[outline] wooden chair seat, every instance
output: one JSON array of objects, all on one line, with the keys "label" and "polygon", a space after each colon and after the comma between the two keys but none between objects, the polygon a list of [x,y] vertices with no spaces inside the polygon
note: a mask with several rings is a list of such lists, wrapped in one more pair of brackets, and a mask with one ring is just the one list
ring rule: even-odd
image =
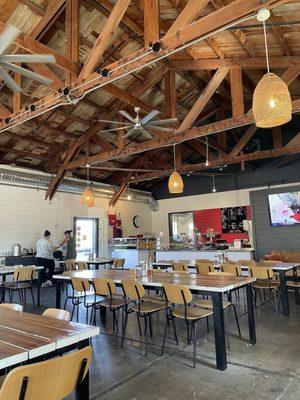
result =
[{"label": "wooden chair seat", "polygon": [[140,309],[139,306],[137,304],[133,304],[131,307],[132,310],[136,312],[139,312],[139,309],[141,313],[151,313],[159,311],[165,308],[165,305],[161,304],[163,303],[153,301],[149,301],[145,300],[140,303]]},{"label": "wooden chair seat", "polygon": [[[212,311],[189,306],[187,310],[187,320],[197,320],[213,315]],[[185,319],[185,308],[184,306],[175,307],[172,311],[173,316],[178,318]]]},{"label": "wooden chair seat", "polygon": [[[195,305],[198,307],[207,309],[212,310],[213,310],[213,304],[212,300],[208,299],[201,299],[203,300],[198,300],[193,303]],[[232,304],[229,301],[225,300],[224,302],[223,300],[223,309],[229,308],[228,307]]]},{"label": "wooden chair seat", "polygon": [[161,296],[158,295],[154,296],[156,295],[149,296],[151,295],[145,297],[146,302],[147,301],[151,301],[165,304],[166,303],[165,299]]},{"label": "wooden chair seat", "polygon": [[124,300],[120,298],[111,298],[113,299],[108,298],[99,302],[99,306],[100,306],[108,308],[119,308],[124,306]]},{"label": "wooden chair seat", "polygon": [[4,282],[3,284],[4,288],[11,289],[9,290],[14,290],[30,288],[32,286],[29,283],[25,282]]},{"label": "wooden chair seat", "polygon": [[299,288],[300,290],[300,282],[298,281],[287,281],[286,284],[288,287]]},{"label": "wooden chair seat", "polygon": [[279,282],[275,281],[257,281],[253,283],[253,287],[259,289],[267,289],[271,288],[277,290],[279,289]]}]

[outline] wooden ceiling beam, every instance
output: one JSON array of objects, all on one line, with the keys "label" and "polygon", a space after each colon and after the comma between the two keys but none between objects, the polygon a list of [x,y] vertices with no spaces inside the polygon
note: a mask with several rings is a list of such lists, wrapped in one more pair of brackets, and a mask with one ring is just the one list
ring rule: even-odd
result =
[{"label": "wooden ceiling beam", "polygon": [[234,157],[238,155],[243,149],[245,146],[254,135],[257,131],[257,129],[258,129],[256,125],[251,125],[246,131],[241,138],[230,152],[229,155],[229,157]]},{"label": "wooden ceiling beam", "polygon": [[101,60],[103,55],[105,51],[108,47],[110,43],[111,38],[115,32],[131,1],[132,0],[117,0],[114,7],[109,16],[97,40],[96,41],[92,50],[89,54],[85,63],[79,75],[79,80],[85,79],[90,75]]},{"label": "wooden ceiling beam", "polygon": [[282,141],[281,126],[277,126],[272,129],[273,145],[273,147],[274,149],[282,147]]},{"label": "wooden ceiling beam", "polygon": [[[214,59],[183,60],[171,61],[170,65],[176,69],[183,71],[194,71],[209,70],[213,70],[224,67],[232,68],[233,67],[239,67],[247,69],[261,69],[266,67],[266,61],[265,57],[258,57],[254,58],[236,58]],[[283,68],[299,64],[300,60],[300,56],[274,56],[269,58],[272,68]]]},{"label": "wooden ceiling beam", "polygon": [[[16,113],[20,111],[21,107],[21,92],[13,92],[13,112]],[[21,88],[22,86],[21,79],[22,81],[21,75],[17,73],[14,73],[14,80],[17,85]]]},{"label": "wooden ceiling beam", "polygon": [[164,79],[165,87],[165,114],[170,117],[177,117],[177,96],[176,81],[176,77],[175,70],[173,69],[169,69],[165,75],[165,81]]},{"label": "wooden ceiling beam", "polygon": [[209,101],[227,74],[229,70],[228,68],[223,68],[225,69],[220,69],[215,73],[213,77],[196,102],[183,121],[179,126],[178,131],[184,131],[190,128]]},{"label": "wooden ceiling beam", "polygon": [[144,12],[144,37],[145,47],[149,46],[152,43],[158,42],[160,38],[160,15],[159,0],[148,0],[143,2]]},{"label": "wooden ceiling beam", "polygon": [[[65,25],[66,41],[65,52],[67,57],[78,65],[79,59],[79,6],[80,8],[79,0],[65,0],[66,4],[66,18]],[[77,77],[77,73],[72,73],[66,72],[66,84],[68,85],[76,81]]]},{"label": "wooden ceiling beam", "polygon": [[243,82],[242,79],[242,71],[240,67],[230,68],[230,85],[231,89],[232,109],[232,113],[233,117],[240,116],[238,115],[243,115],[245,111],[244,108]]},{"label": "wooden ceiling beam", "polygon": [[35,154],[35,153],[23,150],[15,149],[12,147],[0,144],[0,151],[4,151],[9,154],[14,154],[21,157],[35,159],[43,161],[48,161],[49,159],[50,158],[46,155],[48,154]]},{"label": "wooden ceiling beam", "polygon": [[2,104],[0,104],[0,118],[5,118],[10,115],[11,112]]}]

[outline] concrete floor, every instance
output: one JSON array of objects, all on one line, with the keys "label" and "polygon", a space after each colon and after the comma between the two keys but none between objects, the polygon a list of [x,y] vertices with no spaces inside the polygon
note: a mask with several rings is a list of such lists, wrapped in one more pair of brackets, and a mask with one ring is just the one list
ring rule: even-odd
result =
[{"label": "concrete floor", "polygon": [[[154,345],[150,347],[148,357],[144,356],[139,339],[135,315],[130,316],[127,334],[129,338],[125,343],[123,349],[116,348],[112,335],[111,319],[109,314],[105,327],[100,323],[101,334],[92,340],[94,361],[91,368],[90,391],[92,400],[195,400],[199,399],[212,400],[267,400],[300,400],[300,306],[296,306],[291,293],[290,298],[290,317],[276,316],[273,300],[256,309],[257,344],[251,347],[247,342],[248,333],[246,317],[242,303],[238,307],[239,317],[241,325],[243,340],[237,338],[237,331],[232,311],[229,317],[230,349],[227,353],[228,359],[228,368],[225,372],[216,371],[215,364],[213,324],[211,320],[211,331],[207,334],[205,321],[201,322],[198,329],[197,368],[192,369],[192,348],[186,344],[186,334],[184,322],[178,324],[180,347],[176,346],[170,329],[165,355],[160,358],[160,348],[164,323],[164,313],[154,318]],[[42,298],[43,306],[54,306],[55,293],[53,289],[42,289]],[[45,307],[33,310],[40,314]],[[80,314],[80,322],[84,322],[84,313]],[[27,311],[33,311],[30,306]]]}]

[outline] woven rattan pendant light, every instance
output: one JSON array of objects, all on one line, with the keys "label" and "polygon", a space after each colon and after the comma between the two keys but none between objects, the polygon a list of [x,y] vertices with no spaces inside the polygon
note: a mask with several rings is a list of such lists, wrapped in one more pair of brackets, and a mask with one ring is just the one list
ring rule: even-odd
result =
[{"label": "woven rattan pendant light", "polygon": [[266,8],[259,11],[257,17],[258,21],[263,23],[265,46],[266,51],[267,69],[268,73],[264,75],[262,79],[259,82],[255,89],[253,97],[253,113],[255,121],[257,127],[264,128],[270,128],[284,124],[290,121],[292,117],[292,106],[291,97],[286,83],[278,76],[270,72],[267,41],[265,21],[270,17],[270,12]]},{"label": "woven rattan pendant light", "polygon": [[183,191],[184,186],[182,178],[176,169],[176,161],[175,148],[175,144],[174,147],[174,172],[170,175],[168,183],[168,189],[170,194],[175,194],[182,193]]},{"label": "woven rattan pendant light", "polygon": [[94,207],[94,195],[93,191],[89,186],[89,171],[90,165],[87,164],[86,166],[87,170],[87,186],[82,194],[82,205],[88,206],[90,208]]}]

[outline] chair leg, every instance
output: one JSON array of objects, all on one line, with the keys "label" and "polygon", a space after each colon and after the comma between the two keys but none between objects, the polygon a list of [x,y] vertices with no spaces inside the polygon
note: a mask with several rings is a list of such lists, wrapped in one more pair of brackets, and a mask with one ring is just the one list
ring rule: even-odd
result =
[{"label": "chair leg", "polygon": [[239,335],[240,339],[241,337],[241,332],[239,322],[237,313],[235,305],[232,302],[231,304],[232,306],[234,311],[236,322]]},{"label": "chair leg", "polygon": [[[166,315],[166,322],[164,332],[163,341],[161,351],[161,356],[163,355],[164,351],[165,345],[167,334],[169,324],[167,323],[169,322],[167,314]],[[178,342],[177,343],[178,345]]]},{"label": "chair leg", "polygon": [[128,319],[128,314],[129,313],[125,312],[125,316],[123,329],[122,336],[121,346],[119,347],[123,347],[124,340],[125,336],[126,330]]},{"label": "chair leg", "polygon": [[153,335],[153,329],[152,318],[152,314],[150,314],[149,317],[149,326],[150,336],[152,339]]},{"label": "chair leg", "polygon": [[276,289],[275,291],[274,289],[274,295],[275,303],[275,307],[277,315],[279,315],[279,307],[277,301]]},{"label": "chair leg", "polygon": [[24,301],[24,304],[26,308],[27,300],[26,289],[24,289],[23,297]]},{"label": "chair leg", "polygon": [[148,334],[148,317],[149,316],[145,315],[144,320],[144,328],[145,344],[145,354],[146,358],[148,354],[148,336],[147,338]]},{"label": "chair leg", "polygon": [[189,346],[190,343],[190,327],[189,323],[186,324],[187,328],[187,342]]},{"label": "chair leg", "polygon": [[140,337],[142,336],[141,326],[139,317],[138,313],[136,313],[138,325],[139,329]]},{"label": "chair leg", "polygon": [[73,306],[71,314],[71,322],[73,319],[74,313],[76,305],[74,303]]},{"label": "chair leg", "polygon": [[77,307],[77,317],[76,321],[79,322],[79,305],[80,305],[78,302]]},{"label": "chair leg", "polygon": [[207,331],[207,333],[209,333],[209,318],[207,315],[206,319]]},{"label": "chair leg", "polygon": [[227,345],[227,348],[230,349],[230,343],[228,329],[228,308],[225,310],[224,317],[225,333]]},{"label": "chair leg", "polygon": [[175,318],[173,317],[171,318],[173,327],[174,335],[175,340],[177,345],[179,344],[178,341],[177,330],[176,332]]},{"label": "chair leg", "polygon": [[67,296],[64,302],[64,306],[63,309],[66,310],[67,300],[68,302],[68,298]]},{"label": "chair leg", "polygon": [[30,290],[33,304],[35,307],[35,301],[32,287],[30,287]]},{"label": "chair leg", "polygon": [[23,300],[21,291],[22,290],[18,289],[17,290],[19,296],[19,300],[21,304],[23,304]]},{"label": "chair leg", "polygon": [[197,367],[196,366],[196,354],[197,338],[196,332],[197,330],[197,322],[193,322],[195,323],[192,323],[193,337],[193,368]]},{"label": "chair leg", "polygon": [[115,322],[115,344],[117,348],[118,345],[118,320],[116,312],[116,310],[113,310],[113,318]]}]

